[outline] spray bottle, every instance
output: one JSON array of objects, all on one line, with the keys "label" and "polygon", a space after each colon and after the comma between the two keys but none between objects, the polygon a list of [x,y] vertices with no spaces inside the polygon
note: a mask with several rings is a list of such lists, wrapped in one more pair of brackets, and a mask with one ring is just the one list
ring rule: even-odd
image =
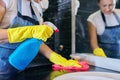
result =
[{"label": "spray bottle", "polygon": [[[18,70],[22,71],[23,70],[27,67],[36,56],[37,55],[41,45],[43,42],[44,41],[33,38],[29,38],[31,39],[28,39],[21,43],[9,57],[9,60],[8,60],[10,64]],[[45,22],[45,24],[50,25],[48,26],[52,27],[55,32],[59,32],[59,30],[53,23],[49,22]]]}]

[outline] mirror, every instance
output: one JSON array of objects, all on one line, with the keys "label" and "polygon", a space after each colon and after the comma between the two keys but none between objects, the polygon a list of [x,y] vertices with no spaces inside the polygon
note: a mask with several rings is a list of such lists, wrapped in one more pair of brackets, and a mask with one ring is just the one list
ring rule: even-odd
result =
[{"label": "mirror", "polygon": [[[98,10],[99,8],[97,5],[97,0],[79,0],[80,2],[80,7],[78,9],[77,15],[75,15],[74,10],[75,12],[74,8],[75,10],[75,4],[74,0],[72,0],[72,5],[73,3],[72,8],[72,19],[73,17],[72,22],[72,46],[73,44],[72,48],[72,52],[75,53],[92,53],[92,51],[90,45],[88,29],[87,24],[87,19],[90,14]],[[116,4],[116,8],[120,8],[120,0],[118,0]],[[118,59],[120,58],[115,58]]]}]

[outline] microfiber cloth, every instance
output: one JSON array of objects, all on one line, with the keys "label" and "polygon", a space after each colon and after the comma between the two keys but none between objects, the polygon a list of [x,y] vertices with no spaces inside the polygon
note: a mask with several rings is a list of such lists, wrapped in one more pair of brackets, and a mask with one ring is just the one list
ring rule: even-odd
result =
[{"label": "microfiber cloth", "polygon": [[88,71],[89,70],[89,66],[87,62],[85,61],[80,62],[78,63],[83,67],[79,68],[74,66],[65,67],[60,65],[54,64],[52,65],[52,69],[56,71],[63,70],[70,72],[74,72],[83,71]]}]

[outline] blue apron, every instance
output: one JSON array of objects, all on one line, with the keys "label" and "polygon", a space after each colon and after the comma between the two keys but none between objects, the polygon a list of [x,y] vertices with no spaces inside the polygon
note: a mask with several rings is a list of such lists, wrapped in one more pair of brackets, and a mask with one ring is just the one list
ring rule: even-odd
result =
[{"label": "blue apron", "polygon": [[[15,43],[13,44],[7,43],[3,44],[0,44],[0,75],[3,74],[9,74],[16,73],[19,71],[12,66],[10,64],[8,60],[9,57],[14,51],[21,43]],[[27,26],[32,25],[39,24],[37,20],[36,22],[37,19],[34,13],[33,12],[32,10],[33,18],[28,17],[26,16],[22,16],[21,13],[21,0],[18,0],[18,11],[17,15],[9,26],[9,27],[13,28],[14,27],[23,26]]]},{"label": "blue apron", "polygon": [[107,26],[104,14],[102,12],[101,15],[105,25],[105,30],[103,34],[101,35],[96,36],[98,37],[99,47],[100,45],[101,49],[102,47],[108,57],[115,58],[116,58],[120,59],[120,18],[118,16],[114,11],[113,13],[114,15],[119,24],[119,25],[113,26]]}]

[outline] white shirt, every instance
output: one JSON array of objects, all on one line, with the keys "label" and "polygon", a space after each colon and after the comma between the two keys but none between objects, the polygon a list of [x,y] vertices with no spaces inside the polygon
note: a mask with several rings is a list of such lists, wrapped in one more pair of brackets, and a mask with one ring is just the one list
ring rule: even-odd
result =
[{"label": "white shirt", "polygon": [[[0,28],[8,28],[9,25],[17,15],[17,0],[2,0],[5,2],[6,8],[6,12],[3,18],[3,19],[0,24]],[[26,0],[21,0],[22,4],[21,7],[22,5],[21,9],[22,7],[21,11],[22,10],[21,14],[27,16],[32,17],[30,5],[30,1]],[[43,9],[47,9],[48,7],[49,1],[47,0],[43,0],[40,2],[40,6],[41,5]]]},{"label": "white shirt", "polygon": [[[88,17],[87,21],[91,22],[96,28],[97,29],[97,33],[98,35],[102,35],[105,29],[105,27],[101,14],[100,10],[99,10],[95,12]],[[119,24],[116,19],[114,15],[112,14],[108,15],[105,15],[105,19],[106,19],[107,26],[114,26]],[[116,9],[114,10],[115,12],[119,17],[120,19],[120,9]]]},{"label": "white shirt", "polygon": [[3,18],[3,19],[0,24],[0,28],[8,28],[8,26],[10,23],[14,18],[17,14],[17,0],[2,0],[5,2],[6,8],[6,12]]}]

